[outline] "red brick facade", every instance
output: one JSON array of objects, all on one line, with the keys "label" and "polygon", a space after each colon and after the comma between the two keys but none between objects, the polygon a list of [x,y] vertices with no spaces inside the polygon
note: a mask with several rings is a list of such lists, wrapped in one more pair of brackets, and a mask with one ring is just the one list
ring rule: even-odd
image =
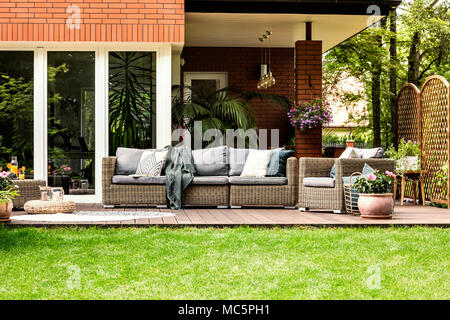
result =
[{"label": "red brick facade", "polygon": [[[251,90],[255,91],[260,74],[261,54],[261,48],[209,48],[185,47],[182,53],[185,63],[181,71],[190,72],[228,72],[228,85],[238,87],[244,90]],[[282,95],[293,101],[294,95],[294,49],[286,48],[275,48],[271,50],[271,70],[276,80],[276,84],[270,88],[260,92]],[[286,144],[289,126],[286,113],[286,109],[270,102],[255,99],[250,102],[254,109],[256,125],[260,129],[280,129],[280,145]]]},{"label": "red brick facade", "polygon": [[[308,101],[322,97],[322,41],[314,41],[309,40],[305,41],[297,41],[295,49],[296,55],[296,67],[295,71],[296,87],[295,97],[297,101],[302,100]],[[295,136],[295,153],[296,157],[322,157],[322,127],[310,130],[302,131],[296,129]]]},{"label": "red brick facade", "polygon": [[[108,42],[184,42],[184,26],[185,22],[184,5],[184,0],[48,0],[0,0],[0,41],[45,41],[68,42],[85,41]],[[68,21],[76,21],[77,7],[67,10],[72,6],[77,6],[79,10],[79,28],[70,29],[67,24]]]}]

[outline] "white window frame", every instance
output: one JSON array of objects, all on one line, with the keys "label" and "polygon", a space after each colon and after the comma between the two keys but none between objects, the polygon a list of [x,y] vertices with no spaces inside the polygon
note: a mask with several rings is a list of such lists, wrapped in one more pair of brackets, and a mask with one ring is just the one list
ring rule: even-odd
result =
[{"label": "white window frame", "polygon": [[95,52],[95,173],[96,179],[94,195],[66,195],[66,199],[78,202],[102,202],[102,158],[108,156],[109,142],[108,92],[109,64],[108,59],[110,51],[137,51],[156,52],[156,142],[157,148],[162,148],[171,143],[171,98],[172,76],[172,43],[88,43],[70,42],[66,43],[50,42],[0,42],[0,51],[34,51],[34,57],[34,179],[47,180],[48,153],[47,116],[47,53],[54,51],[88,51]]}]

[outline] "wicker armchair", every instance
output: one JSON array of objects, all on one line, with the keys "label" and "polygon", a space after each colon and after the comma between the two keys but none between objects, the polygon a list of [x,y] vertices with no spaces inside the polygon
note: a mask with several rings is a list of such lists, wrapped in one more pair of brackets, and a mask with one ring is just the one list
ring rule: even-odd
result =
[{"label": "wicker armchair", "polygon": [[[337,213],[345,212],[344,191],[342,177],[349,176],[355,172],[361,172],[365,163],[378,170],[383,171],[389,170],[393,171],[395,166],[394,160],[388,159],[349,159],[317,158],[299,158],[299,181],[298,206],[300,210],[317,209],[327,209],[332,210]],[[335,165],[335,174],[334,187],[309,187],[304,185],[303,180],[308,177],[329,177],[333,165]]]}]

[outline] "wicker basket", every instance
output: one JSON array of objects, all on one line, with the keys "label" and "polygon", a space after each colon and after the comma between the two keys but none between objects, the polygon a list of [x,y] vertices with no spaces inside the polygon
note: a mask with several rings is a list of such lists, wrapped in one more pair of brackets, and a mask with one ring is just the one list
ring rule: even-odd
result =
[{"label": "wicker basket", "polygon": [[352,177],[356,175],[361,175],[363,174],[359,172],[355,172],[350,176],[349,180],[349,184],[344,184],[344,193],[346,212],[351,214],[354,215],[360,215],[359,209],[358,207],[359,191],[355,189],[353,189],[352,181]]}]

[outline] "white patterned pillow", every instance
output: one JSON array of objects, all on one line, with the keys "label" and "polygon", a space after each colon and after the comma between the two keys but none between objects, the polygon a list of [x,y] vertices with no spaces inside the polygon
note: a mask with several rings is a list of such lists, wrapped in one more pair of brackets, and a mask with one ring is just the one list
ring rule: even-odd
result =
[{"label": "white patterned pillow", "polygon": [[136,172],[135,176],[160,176],[165,160],[167,156],[168,150],[152,150],[150,151],[144,151],[141,156]]}]

